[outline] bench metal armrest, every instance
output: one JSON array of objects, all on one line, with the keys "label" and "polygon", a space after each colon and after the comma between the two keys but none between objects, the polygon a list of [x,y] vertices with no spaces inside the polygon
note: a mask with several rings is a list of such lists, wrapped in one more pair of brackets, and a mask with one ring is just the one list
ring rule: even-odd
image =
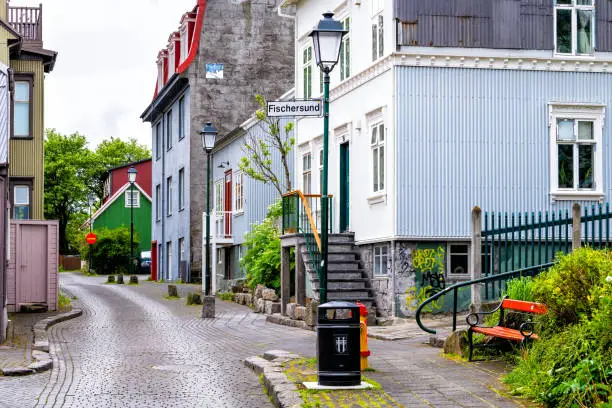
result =
[{"label": "bench metal armrest", "polygon": [[496,308],[495,310],[488,312],[475,312],[471,313],[466,316],[466,321],[468,325],[472,327],[477,326],[478,326],[481,320],[481,315],[484,322],[484,316],[486,315],[490,315],[496,312],[497,310]]},{"label": "bench metal armrest", "polygon": [[535,324],[537,323],[530,321],[521,324],[519,330],[521,334],[522,335],[526,338],[528,339],[534,334],[535,330]]}]

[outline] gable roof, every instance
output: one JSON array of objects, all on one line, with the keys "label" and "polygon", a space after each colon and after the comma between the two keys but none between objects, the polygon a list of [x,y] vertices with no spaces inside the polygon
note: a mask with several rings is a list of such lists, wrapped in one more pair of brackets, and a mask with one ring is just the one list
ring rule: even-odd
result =
[{"label": "gable roof", "polygon": [[[95,220],[115,202],[118,198],[122,196],[125,191],[129,188],[130,182],[126,183],[112,196],[93,214],[92,214],[91,218],[86,220],[81,226],[82,227],[89,226],[90,222]],[[137,184],[139,183],[133,183],[137,188],[148,201],[152,203],[152,198]]]}]

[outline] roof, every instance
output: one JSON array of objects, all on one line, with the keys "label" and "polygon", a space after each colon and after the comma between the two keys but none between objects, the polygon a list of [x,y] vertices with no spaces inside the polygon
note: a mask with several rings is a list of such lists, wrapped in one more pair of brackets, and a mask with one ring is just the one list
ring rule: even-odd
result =
[{"label": "roof", "polygon": [[148,158],[137,161],[128,163],[111,168],[106,171],[108,172],[122,168],[143,163],[152,160],[152,158]]},{"label": "roof", "polygon": [[[92,220],[94,221],[103,213],[129,188],[130,182],[126,183],[112,196],[91,216],[91,218],[86,220],[81,226],[82,227],[88,226]],[[152,203],[152,198],[137,184],[139,183],[133,183],[137,188],[148,201]]]}]

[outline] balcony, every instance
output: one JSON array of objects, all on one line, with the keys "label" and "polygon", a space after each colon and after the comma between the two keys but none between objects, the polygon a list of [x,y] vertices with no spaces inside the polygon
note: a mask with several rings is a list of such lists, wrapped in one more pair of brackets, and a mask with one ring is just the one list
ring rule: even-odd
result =
[{"label": "balcony", "polygon": [[211,222],[212,230],[212,239],[215,244],[222,245],[233,245],[232,220],[233,222],[233,212],[223,211],[218,211],[213,214]]},{"label": "balcony", "polygon": [[22,37],[24,44],[40,48],[43,46],[42,35],[42,3],[37,7],[33,7],[7,6],[7,20],[11,27]]}]

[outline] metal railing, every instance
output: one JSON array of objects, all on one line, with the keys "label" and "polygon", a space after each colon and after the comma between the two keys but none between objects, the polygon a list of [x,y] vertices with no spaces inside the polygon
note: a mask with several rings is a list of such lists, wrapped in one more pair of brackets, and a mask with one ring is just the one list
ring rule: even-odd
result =
[{"label": "metal railing", "polygon": [[24,41],[33,42],[42,44],[42,3],[37,7],[7,6],[7,18],[8,22],[13,29],[22,36]]},{"label": "metal railing", "polygon": [[[322,284],[324,278],[321,273],[322,250],[320,232],[321,222],[318,216],[320,206],[322,199],[322,195],[303,194],[299,189],[285,194],[282,198],[282,234],[294,233],[301,235],[304,240],[306,248],[310,256],[310,262],[311,266],[316,272],[320,283]],[[330,218],[327,232],[331,233],[333,223],[330,210]],[[332,209],[332,196],[329,197],[329,208]]]},{"label": "metal railing", "polygon": [[453,319],[452,330],[456,331],[457,304],[458,294],[458,290],[463,287],[482,284],[486,285],[491,282],[498,281],[504,281],[505,282],[513,278],[521,276],[535,276],[541,272],[551,267],[554,263],[544,264],[524,269],[512,271],[468,281],[455,284],[446,288],[427,299],[418,306],[416,313],[416,322],[421,329],[429,333],[436,334],[436,330],[425,327],[421,320],[421,312],[426,305],[438,299],[448,293],[452,291],[453,295]]},{"label": "metal railing", "polygon": [[228,239],[233,237],[233,212],[229,211],[216,211],[212,213],[212,217],[213,229],[212,233],[218,238],[223,239]]}]

